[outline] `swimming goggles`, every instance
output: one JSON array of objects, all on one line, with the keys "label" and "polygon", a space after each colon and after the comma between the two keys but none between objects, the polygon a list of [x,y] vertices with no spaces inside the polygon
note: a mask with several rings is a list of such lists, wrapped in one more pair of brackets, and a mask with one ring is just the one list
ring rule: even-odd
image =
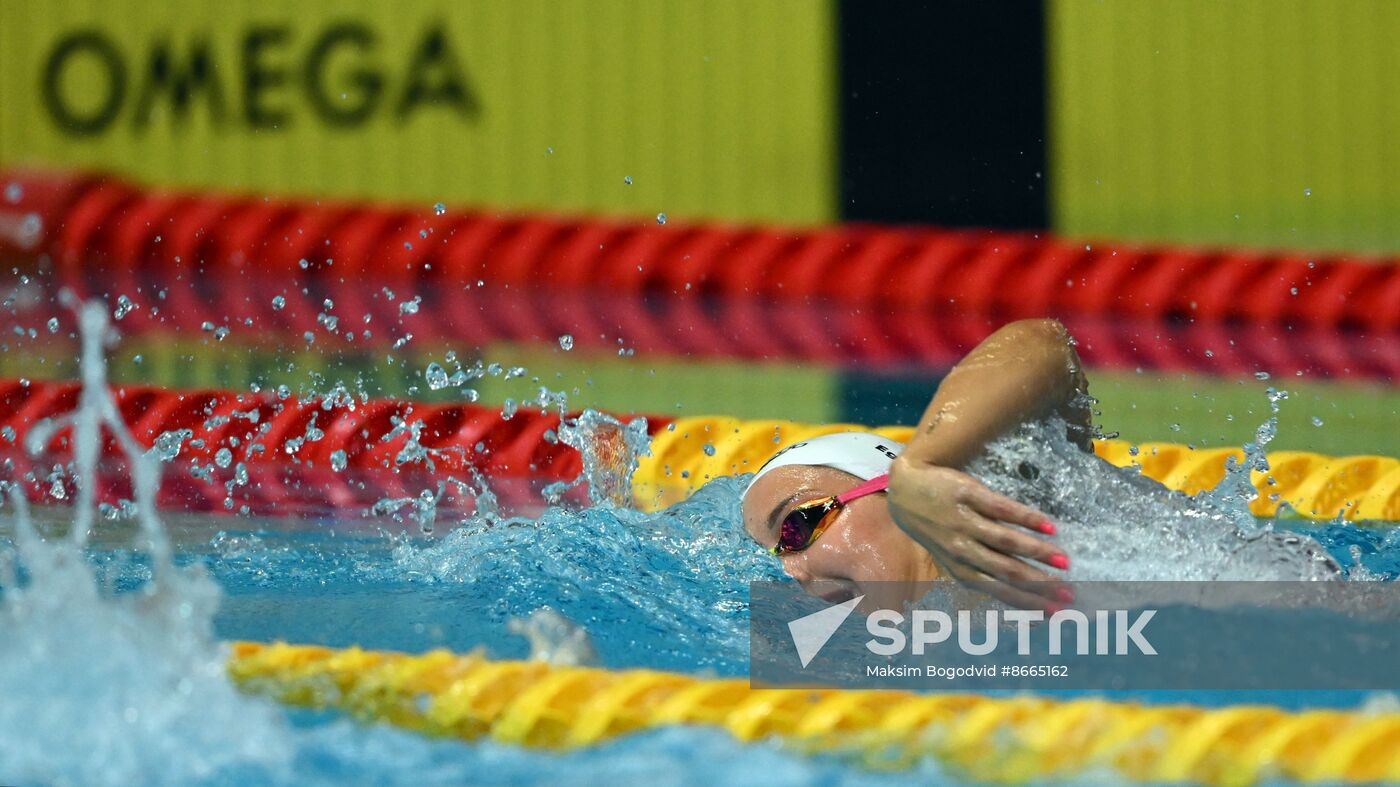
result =
[{"label": "swimming goggles", "polygon": [[885,491],[889,482],[889,473],[875,477],[840,495],[821,498],[803,503],[792,510],[783,520],[778,543],[770,551],[775,555],[781,555],[805,550],[834,522],[841,510],[852,501],[871,494]]}]

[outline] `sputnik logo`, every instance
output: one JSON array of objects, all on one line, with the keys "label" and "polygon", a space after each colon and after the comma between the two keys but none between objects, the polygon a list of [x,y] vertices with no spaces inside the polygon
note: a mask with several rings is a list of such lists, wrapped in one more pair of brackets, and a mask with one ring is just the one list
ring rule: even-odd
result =
[{"label": "sputnik logo", "polygon": [[802,666],[804,669],[816,656],[862,600],[863,595],[789,622],[788,627]]}]

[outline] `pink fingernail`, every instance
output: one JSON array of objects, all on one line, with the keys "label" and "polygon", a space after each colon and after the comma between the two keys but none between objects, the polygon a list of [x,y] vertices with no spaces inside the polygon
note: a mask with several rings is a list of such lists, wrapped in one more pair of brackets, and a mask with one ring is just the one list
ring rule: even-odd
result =
[{"label": "pink fingernail", "polygon": [[1069,560],[1067,556],[1061,553],[1056,553],[1051,556],[1047,562],[1053,567],[1063,570],[1069,570]]},{"label": "pink fingernail", "polygon": [[1075,602],[1075,595],[1071,589],[1062,587],[1057,589],[1056,594],[1059,599],[1067,604]]},{"label": "pink fingernail", "polygon": [[1038,525],[1038,529],[1043,533],[1052,536],[1057,534],[1057,529],[1055,525],[1048,520],[1044,520]]}]

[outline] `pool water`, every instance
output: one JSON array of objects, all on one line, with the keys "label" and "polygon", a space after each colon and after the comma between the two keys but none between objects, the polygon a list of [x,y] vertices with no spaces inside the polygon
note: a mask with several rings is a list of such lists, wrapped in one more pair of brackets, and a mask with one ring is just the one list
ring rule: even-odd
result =
[{"label": "pool water", "polygon": [[[26,783],[335,784],[347,779],[384,784],[508,784],[545,781],[691,783],[716,780],[736,784],[891,783],[915,776],[866,774],[836,760],[788,755],[774,745],[745,746],[716,730],[676,729],[645,733],[589,750],[552,754],[493,744],[430,740],[385,726],[359,726],[334,714],[287,711],[266,700],[238,695],[224,677],[221,638],[259,638],[408,649],[485,647],[495,656],[524,657],[525,641],[507,632],[506,620],[549,604],[589,626],[601,660],[610,666],[647,665],[730,674],[742,673],[747,632],[743,597],[748,577],[774,575],[775,568],[758,549],[749,549],[732,528],[720,528],[720,501],[733,507],[734,489],[717,489],[679,510],[647,517],[623,511],[551,511],[531,525],[465,527],[435,541],[339,533],[333,528],[294,531],[216,531],[229,520],[181,521],[176,528],[178,570],[156,584],[146,555],[97,545],[80,558],[61,539],[20,547],[28,581],[7,592],[0,618],[10,634],[0,645],[0,759],[6,779]],[[202,526],[208,539],[202,549],[193,542]],[[938,776],[931,762],[915,773]]]},{"label": "pool water", "polygon": [[[552,509],[533,521],[494,523],[476,520],[436,537],[384,532],[365,522],[270,523],[254,528],[225,517],[173,519],[177,573],[152,595],[152,562],[144,552],[96,542],[82,560],[63,559],[64,541],[24,555],[30,584],[7,595],[3,618],[10,635],[0,647],[0,757],[8,778],[24,783],[335,783],[346,778],[390,784],[650,781],[659,784],[925,783],[957,780],[929,762],[912,772],[874,774],[834,757],[812,758],[785,753],[778,744],[741,745],[715,729],[673,729],[648,732],[584,751],[552,754],[492,744],[426,739],[385,726],[359,726],[334,714],[283,710],[262,699],[238,695],[223,676],[221,639],[255,639],[407,650],[484,648],[494,658],[528,656],[527,642],[509,631],[508,621],[548,605],[588,630],[601,663],[610,667],[649,667],[725,676],[746,674],[748,581],[781,577],[777,562],[748,541],[736,525],[739,481],[721,478],[684,503],[654,515],[606,508]],[[1383,581],[1400,576],[1400,529],[1338,524],[1300,528],[1317,539],[1348,572]],[[1385,702],[1381,697],[1298,692],[1272,695],[1267,700],[1290,707]],[[1135,699],[1221,704],[1242,699],[1228,694],[1141,693]]]}]

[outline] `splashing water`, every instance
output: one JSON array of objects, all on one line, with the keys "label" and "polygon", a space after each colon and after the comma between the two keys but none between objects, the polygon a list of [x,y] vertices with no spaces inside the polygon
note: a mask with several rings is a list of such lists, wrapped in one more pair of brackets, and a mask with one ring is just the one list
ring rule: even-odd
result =
[{"label": "splashing water", "polygon": [[612,666],[645,666],[684,670],[713,669],[728,674],[744,674],[748,641],[747,597],[750,581],[782,578],[782,568],[737,526],[742,478],[725,477],[714,480],[686,501],[656,514],[603,506],[576,511],[552,507],[537,519],[494,522],[474,518],[433,544],[402,543],[394,550],[392,574],[464,592],[489,620],[527,615],[545,604],[589,630],[605,663]]},{"label": "splashing water", "polygon": [[[79,409],[72,417],[78,497],[67,539],[44,540],[36,531],[22,489],[9,484],[15,549],[4,554],[6,571],[0,578],[0,628],[6,632],[0,647],[0,760],[4,780],[69,783],[173,783],[205,780],[232,767],[265,766],[287,761],[290,751],[283,739],[284,726],[273,708],[238,696],[224,676],[224,659],[210,629],[220,591],[199,569],[176,569],[170,560],[170,544],[153,510],[159,474],[158,451],[141,451],[122,423],[106,384],[102,343],[109,329],[105,309],[96,303],[82,307],[83,385]],[[153,578],[139,593],[116,597],[102,591],[83,552],[93,529],[95,511],[93,485],[103,425],[117,438],[133,469],[140,534],[151,560]],[[74,752],[79,745],[93,756]]]},{"label": "splashing water", "polygon": [[1167,489],[1133,469],[1118,468],[1081,451],[1067,439],[1065,422],[1056,420],[1022,426],[994,443],[968,469],[995,490],[1039,508],[1060,526],[1056,542],[1074,561],[1072,580],[1319,580],[1339,578],[1339,567],[1315,540],[1300,534],[1275,531],[1269,521],[1255,519],[1246,506],[1257,494],[1249,480],[1249,471],[1263,462],[1263,446],[1271,435],[1272,426],[1261,427],[1259,441],[1247,446],[1247,461],[1231,467],[1214,492],[1193,497]]},{"label": "splashing water", "polygon": [[597,665],[598,659],[592,640],[586,629],[556,612],[546,605],[524,617],[513,617],[507,621],[507,628],[512,633],[526,638],[530,647],[530,660],[565,666]]},{"label": "splashing water", "polygon": [[587,483],[590,502],[596,506],[627,507],[632,505],[631,479],[639,464],[640,458],[648,454],[650,441],[645,418],[637,417],[625,424],[612,416],[589,409],[573,419],[566,418],[561,421],[557,436],[559,441],[580,451],[583,459],[583,472],[572,482],[552,484],[544,490],[546,500],[556,504],[567,490],[581,483]]}]

